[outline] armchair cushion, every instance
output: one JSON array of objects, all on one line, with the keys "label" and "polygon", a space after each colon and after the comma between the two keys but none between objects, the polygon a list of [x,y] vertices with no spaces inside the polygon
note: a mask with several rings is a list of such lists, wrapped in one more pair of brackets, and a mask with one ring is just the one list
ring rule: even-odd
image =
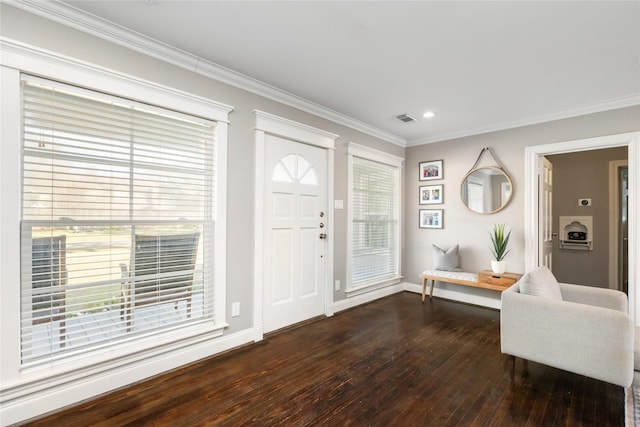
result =
[{"label": "armchair cushion", "polygon": [[552,273],[547,267],[541,266],[529,272],[522,277],[520,289],[523,294],[542,297],[544,298],[561,301],[564,298],[560,290],[559,284]]}]

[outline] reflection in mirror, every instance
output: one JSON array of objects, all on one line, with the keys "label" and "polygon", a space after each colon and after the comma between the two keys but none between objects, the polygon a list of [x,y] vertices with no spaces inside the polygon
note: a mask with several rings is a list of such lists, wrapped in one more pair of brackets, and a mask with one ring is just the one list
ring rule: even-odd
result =
[{"label": "reflection in mirror", "polygon": [[494,213],[505,207],[508,203],[512,194],[512,184],[510,178],[503,169],[496,167],[481,167],[472,170],[465,176],[461,184],[461,197],[464,204],[471,210],[477,213],[486,214]]}]

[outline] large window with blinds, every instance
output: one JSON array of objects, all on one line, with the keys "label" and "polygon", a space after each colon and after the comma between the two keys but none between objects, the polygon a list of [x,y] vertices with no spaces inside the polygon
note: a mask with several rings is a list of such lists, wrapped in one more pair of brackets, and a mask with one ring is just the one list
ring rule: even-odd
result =
[{"label": "large window with blinds", "polygon": [[402,159],[352,144],[349,149],[349,162],[351,184],[350,195],[350,258],[351,282],[347,290],[355,290],[373,285],[394,281],[400,277],[400,175]]},{"label": "large window with blinds", "polygon": [[214,231],[216,206],[216,122],[205,119],[55,82],[24,76],[22,83],[22,190],[21,223],[21,361],[23,366],[35,365],[136,340],[159,332],[176,331],[213,318]]}]

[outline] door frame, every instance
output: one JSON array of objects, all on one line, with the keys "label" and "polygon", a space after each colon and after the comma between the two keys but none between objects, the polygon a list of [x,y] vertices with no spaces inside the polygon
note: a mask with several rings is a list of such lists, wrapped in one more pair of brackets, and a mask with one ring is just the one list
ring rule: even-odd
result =
[{"label": "door frame", "polygon": [[637,326],[640,316],[636,311],[640,306],[640,293],[636,288],[640,282],[639,269],[635,266],[640,264],[640,209],[636,200],[640,194],[640,131],[627,133],[526,147],[525,152],[525,271],[529,271],[538,266],[539,258],[539,229],[538,216],[539,208],[537,166],[538,158],[542,156],[607,148],[626,146],[628,150],[629,184],[629,312]]},{"label": "door frame", "polygon": [[618,235],[620,224],[620,201],[619,170],[623,167],[628,167],[628,159],[626,160],[613,160],[609,162],[609,211],[610,215],[609,222],[609,287],[613,289],[618,289],[619,255],[619,235]]},{"label": "door frame", "polygon": [[264,208],[265,194],[264,189],[265,155],[265,136],[269,134],[284,138],[292,141],[311,145],[325,149],[327,153],[327,225],[326,232],[328,241],[325,261],[324,288],[325,299],[324,304],[324,315],[333,316],[333,289],[332,285],[334,265],[334,211],[333,207],[334,191],[334,164],[335,142],[339,135],[319,129],[259,110],[254,110],[255,122],[255,159],[254,172],[255,176],[254,199],[254,287],[253,314],[253,341],[261,341],[264,337],[263,289],[264,285],[264,265],[263,261],[264,247]]},{"label": "door frame", "polygon": [[[553,222],[553,197],[551,194],[551,201],[544,190],[538,192],[538,216],[539,220],[538,225],[544,223],[541,230],[539,228],[539,247],[538,264],[545,265],[553,272],[553,247],[554,243]],[[550,171],[551,177],[551,188],[553,193],[553,163],[545,156],[538,156],[539,163],[537,167],[538,173],[545,176],[538,176],[538,188],[546,186],[548,181],[547,172]],[[545,216],[548,212],[552,218],[540,218],[540,216]],[[548,254],[550,258],[550,262],[546,262],[544,259]],[[550,209],[544,205],[545,201],[551,205]],[[549,169],[546,164],[550,165]],[[543,205],[540,204],[541,199]]]}]

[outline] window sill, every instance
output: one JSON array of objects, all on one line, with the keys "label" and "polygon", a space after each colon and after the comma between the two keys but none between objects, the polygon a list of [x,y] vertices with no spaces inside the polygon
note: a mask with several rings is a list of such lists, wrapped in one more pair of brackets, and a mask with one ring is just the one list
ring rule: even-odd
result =
[{"label": "window sill", "polygon": [[349,285],[346,290],[347,298],[352,297],[366,293],[386,287],[400,283],[403,278],[404,277],[400,275],[396,275],[398,276],[389,277],[372,281],[356,284],[358,285]]},{"label": "window sill", "polygon": [[55,382],[55,378],[80,370],[94,374],[101,371],[112,369],[117,366],[126,365],[165,354],[203,341],[217,338],[223,335],[224,330],[229,324],[215,324],[210,320],[203,320],[201,323],[161,333],[156,333],[141,337],[133,337],[129,340],[123,341],[117,345],[105,346],[90,352],[80,352],[74,356],[68,354],[64,355],[57,360],[41,361],[31,366],[26,366],[21,369],[22,375],[22,381],[27,382],[49,379]]}]

